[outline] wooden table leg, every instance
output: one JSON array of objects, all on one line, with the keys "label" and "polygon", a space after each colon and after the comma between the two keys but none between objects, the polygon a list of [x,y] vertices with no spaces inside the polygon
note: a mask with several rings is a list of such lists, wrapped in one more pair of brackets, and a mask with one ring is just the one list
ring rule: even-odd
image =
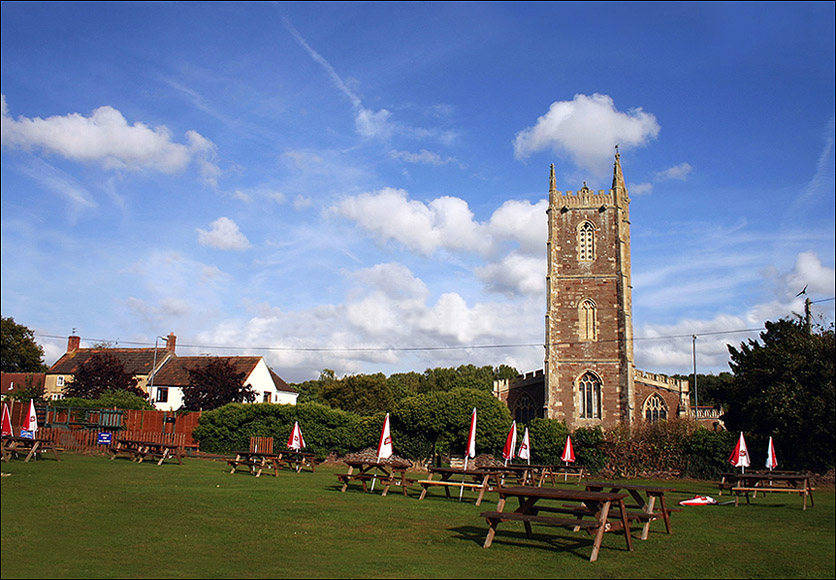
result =
[{"label": "wooden table leg", "polygon": [[610,501],[603,502],[598,515],[598,524],[593,545],[593,549],[590,558],[590,562],[593,562],[597,560],[598,555],[603,536],[606,528],[610,506]]}]

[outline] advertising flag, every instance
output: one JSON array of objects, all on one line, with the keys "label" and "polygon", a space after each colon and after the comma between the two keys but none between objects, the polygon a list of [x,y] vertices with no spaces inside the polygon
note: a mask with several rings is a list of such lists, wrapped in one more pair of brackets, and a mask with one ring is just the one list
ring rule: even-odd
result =
[{"label": "advertising flag", "polygon": [[502,455],[505,460],[506,466],[509,460],[514,459],[516,445],[517,433],[516,422],[513,421],[502,452]]}]

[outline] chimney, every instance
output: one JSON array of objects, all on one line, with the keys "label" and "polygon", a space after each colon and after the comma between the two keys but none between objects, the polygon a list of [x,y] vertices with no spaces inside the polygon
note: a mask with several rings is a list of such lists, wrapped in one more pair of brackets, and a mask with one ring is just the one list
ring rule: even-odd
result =
[{"label": "chimney", "polygon": [[166,350],[170,351],[173,355],[175,353],[176,341],[176,337],[173,332],[168,335],[166,345]]},{"label": "chimney", "polygon": [[68,339],[68,344],[67,351],[68,353],[73,352],[78,350],[80,346],[80,337],[75,335],[71,335]]}]

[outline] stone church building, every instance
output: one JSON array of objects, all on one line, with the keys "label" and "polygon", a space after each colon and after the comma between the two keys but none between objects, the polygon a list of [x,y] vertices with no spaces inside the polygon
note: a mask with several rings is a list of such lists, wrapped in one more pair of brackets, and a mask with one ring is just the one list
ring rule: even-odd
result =
[{"label": "stone church building", "polygon": [[652,421],[690,414],[689,382],[635,369],[633,349],[630,222],[628,193],[622,173],[620,154],[616,152],[611,190],[592,191],[585,185],[577,192],[556,191],[555,165],[551,165],[548,216],[548,268],[546,282],[545,354],[544,369],[494,383],[494,394],[508,405],[517,422],[527,422],[536,416],[564,420],[570,429],[600,425],[607,428],[644,421]]}]

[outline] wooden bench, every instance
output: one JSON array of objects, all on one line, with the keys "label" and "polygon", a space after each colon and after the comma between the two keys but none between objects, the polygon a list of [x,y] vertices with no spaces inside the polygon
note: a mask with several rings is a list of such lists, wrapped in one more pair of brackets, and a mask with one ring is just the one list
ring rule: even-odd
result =
[{"label": "wooden bench", "polygon": [[742,492],[745,496],[747,504],[749,503],[749,493],[751,492],[755,498],[758,492],[767,493],[776,492],[783,493],[798,494],[803,497],[803,510],[806,510],[807,497],[810,497],[811,506],[814,506],[812,492],[816,489],[812,487],[807,488],[777,487],[771,486],[767,487],[753,486],[736,486],[731,488],[731,491],[735,493],[735,507],[738,507],[740,495]]},{"label": "wooden bench", "polygon": [[[489,524],[493,527],[499,522],[510,521],[522,521],[528,523],[532,522],[564,527],[592,530],[596,529],[599,525],[597,521],[576,519],[561,518],[513,512],[502,512],[495,511],[491,512],[482,512],[480,515],[486,519]],[[590,514],[588,511],[583,515]]]},{"label": "wooden bench", "polygon": [[[570,528],[576,531],[583,529],[594,536],[590,562],[597,560],[604,532],[622,532],[629,551],[633,551],[629,520],[626,517],[623,501],[627,494],[596,492],[574,490],[521,486],[519,487],[501,487],[497,490],[500,497],[496,510],[482,513],[489,526],[484,548],[489,548],[496,534],[499,523],[507,521],[520,521],[524,524],[527,539],[532,537],[531,523]],[[507,499],[516,497],[519,501],[519,507],[513,512],[503,512]],[[570,505],[566,508],[541,505],[545,501],[577,502],[581,505]],[[541,515],[541,512],[574,515],[573,518],[548,515]]]}]

